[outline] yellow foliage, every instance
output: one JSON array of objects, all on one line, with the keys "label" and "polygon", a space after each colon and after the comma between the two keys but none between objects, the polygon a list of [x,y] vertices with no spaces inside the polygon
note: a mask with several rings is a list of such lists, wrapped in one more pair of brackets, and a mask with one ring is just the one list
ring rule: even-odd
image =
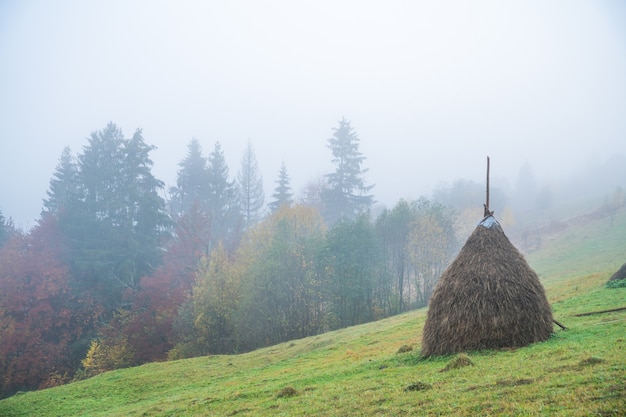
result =
[{"label": "yellow foliage", "polygon": [[[98,340],[93,340],[88,351],[86,356],[81,362],[82,366],[87,370],[97,371],[98,365],[101,361],[100,356],[101,358],[101,353],[100,344]],[[98,371],[94,373],[99,373]]]},{"label": "yellow foliage", "polygon": [[126,340],[118,340],[112,343],[103,343],[95,339],[91,344],[86,356],[81,362],[88,376],[92,376],[107,371],[127,367],[132,363],[133,353]]}]

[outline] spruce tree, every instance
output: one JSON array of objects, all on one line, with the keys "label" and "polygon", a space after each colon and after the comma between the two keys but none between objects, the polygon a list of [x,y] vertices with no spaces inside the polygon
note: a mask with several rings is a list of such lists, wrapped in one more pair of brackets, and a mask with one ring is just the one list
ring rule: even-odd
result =
[{"label": "spruce tree", "polygon": [[188,143],[188,151],[186,156],[179,164],[179,169],[177,175],[177,186],[170,188],[171,199],[170,208],[173,215],[179,216],[191,209],[194,205],[199,206],[206,206],[209,196],[209,180],[208,163],[207,158],[203,156],[201,146],[198,140],[194,138]]},{"label": "spruce tree", "polygon": [[77,192],[60,215],[60,226],[69,241],[74,276],[81,278],[84,288],[94,292],[107,310],[116,308],[121,301],[122,289],[127,288],[135,289],[141,276],[150,274],[160,261],[162,248],[170,227],[164,201],[159,194],[164,185],[151,174],[153,164],[148,155],[155,147],[146,144],[139,129],[131,139],[124,139],[122,131],[112,122],[103,129],[92,133],[82,153],[78,155]]},{"label": "spruce tree", "polygon": [[124,217],[120,222],[126,224],[124,231],[128,239],[133,239],[133,245],[129,247],[132,256],[129,260],[136,264],[132,267],[137,269],[138,278],[152,271],[153,267],[159,264],[161,259],[161,248],[169,236],[171,222],[166,210],[165,202],[159,193],[164,187],[164,183],[152,174],[153,161],[149,158],[149,153],[157,148],[155,146],[146,144],[143,138],[141,129],[137,129],[130,140],[125,140],[123,149],[124,157],[120,191],[125,197],[125,201],[121,201]]},{"label": "spruce tree", "polygon": [[361,165],[366,158],[359,152],[359,138],[348,120],[344,118],[339,121],[339,127],[334,128],[334,134],[328,141],[328,146],[331,150],[333,155],[332,162],[335,166],[335,171],[325,175],[326,187],[321,194],[325,220],[331,225],[341,219],[354,219],[360,214],[367,211],[373,203],[373,196],[367,193],[372,189],[374,185],[366,185],[363,176],[368,169],[362,169]]},{"label": "spruce tree", "polygon": [[274,200],[268,204],[269,208],[272,213],[276,212],[280,207],[285,206],[290,207],[293,201],[292,198],[293,195],[291,191],[290,183],[290,179],[284,162],[282,162],[278,178],[275,182],[277,185],[272,196]]},{"label": "spruce tree", "polygon": [[69,147],[65,147],[62,152],[57,166],[49,185],[49,189],[47,192],[47,197],[43,203],[44,207],[42,211],[42,215],[47,214],[53,214],[57,215],[76,199],[78,195],[78,168],[75,160]]},{"label": "spruce tree", "polygon": [[242,223],[239,208],[239,203],[236,182],[229,180],[229,170],[220,143],[216,142],[213,152],[209,155],[208,162],[208,213],[211,225],[210,240],[210,246],[215,247],[216,243],[221,241],[228,250],[233,249],[239,237]]}]

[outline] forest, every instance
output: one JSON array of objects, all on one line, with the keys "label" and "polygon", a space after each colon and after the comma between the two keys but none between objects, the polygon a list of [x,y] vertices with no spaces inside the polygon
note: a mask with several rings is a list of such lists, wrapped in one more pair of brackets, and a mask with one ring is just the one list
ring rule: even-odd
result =
[{"label": "forest", "polygon": [[[196,138],[189,141],[186,156],[179,162],[176,185],[169,188],[152,174],[151,147],[144,139],[140,128],[128,139],[114,123],[92,133],[78,155],[65,148],[53,173],[38,222],[30,231],[20,231],[0,212],[0,398],[22,391],[55,386],[110,370],[153,362],[216,354],[232,354],[391,316],[426,304],[438,278],[460,247],[460,219],[481,220],[464,210],[475,204],[481,213],[481,188],[464,181],[438,191],[433,199],[403,200],[374,214],[373,185],[368,184],[357,133],[347,119],[341,119],[327,142],[334,170],[295,194],[285,163],[280,167],[271,197],[266,200],[254,150],[250,144],[242,156],[240,170],[232,177],[219,141],[207,156]],[[503,207],[502,222],[512,215]],[[623,204],[623,191],[615,196]]]}]

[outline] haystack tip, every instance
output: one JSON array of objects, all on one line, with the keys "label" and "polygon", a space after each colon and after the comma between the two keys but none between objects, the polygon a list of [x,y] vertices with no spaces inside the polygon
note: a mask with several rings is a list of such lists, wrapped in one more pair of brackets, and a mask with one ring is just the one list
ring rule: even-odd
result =
[{"label": "haystack tip", "polygon": [[488,228],[497,227],[501,227],[499,223],[495,218],[493,215],[488,215],[481,220],[478,225],[481,226]]}]

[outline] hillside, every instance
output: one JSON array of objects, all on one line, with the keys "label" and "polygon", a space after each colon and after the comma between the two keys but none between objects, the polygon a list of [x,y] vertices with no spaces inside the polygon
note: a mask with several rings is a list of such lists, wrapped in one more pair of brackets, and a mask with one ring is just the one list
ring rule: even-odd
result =
[{"label": "hillside", "polygon": [[52,389],[15,395],[0,402],[0,416],[197,416],[308,415],[327,416],[360,415],[517,415],[617,416],[626,414],[626,311],[577,317],[576,314],[626,306],[626,288],[608,289],[603,285],[611,274],[626,260],[626,210],[621,210],[611,227],[608,219],[593,219],[583,225],[568,227],[526,258],[544,282],[556,319],[568,327],[566,332],[555,327],[556,335],[546,342],[515,350],[473,352],[463,355],[424,360],[418,356],[426,310],[422,309],[376,322],[282,344],[240,355],[206,357],[148,365],[106,373],[87,380]]}]

